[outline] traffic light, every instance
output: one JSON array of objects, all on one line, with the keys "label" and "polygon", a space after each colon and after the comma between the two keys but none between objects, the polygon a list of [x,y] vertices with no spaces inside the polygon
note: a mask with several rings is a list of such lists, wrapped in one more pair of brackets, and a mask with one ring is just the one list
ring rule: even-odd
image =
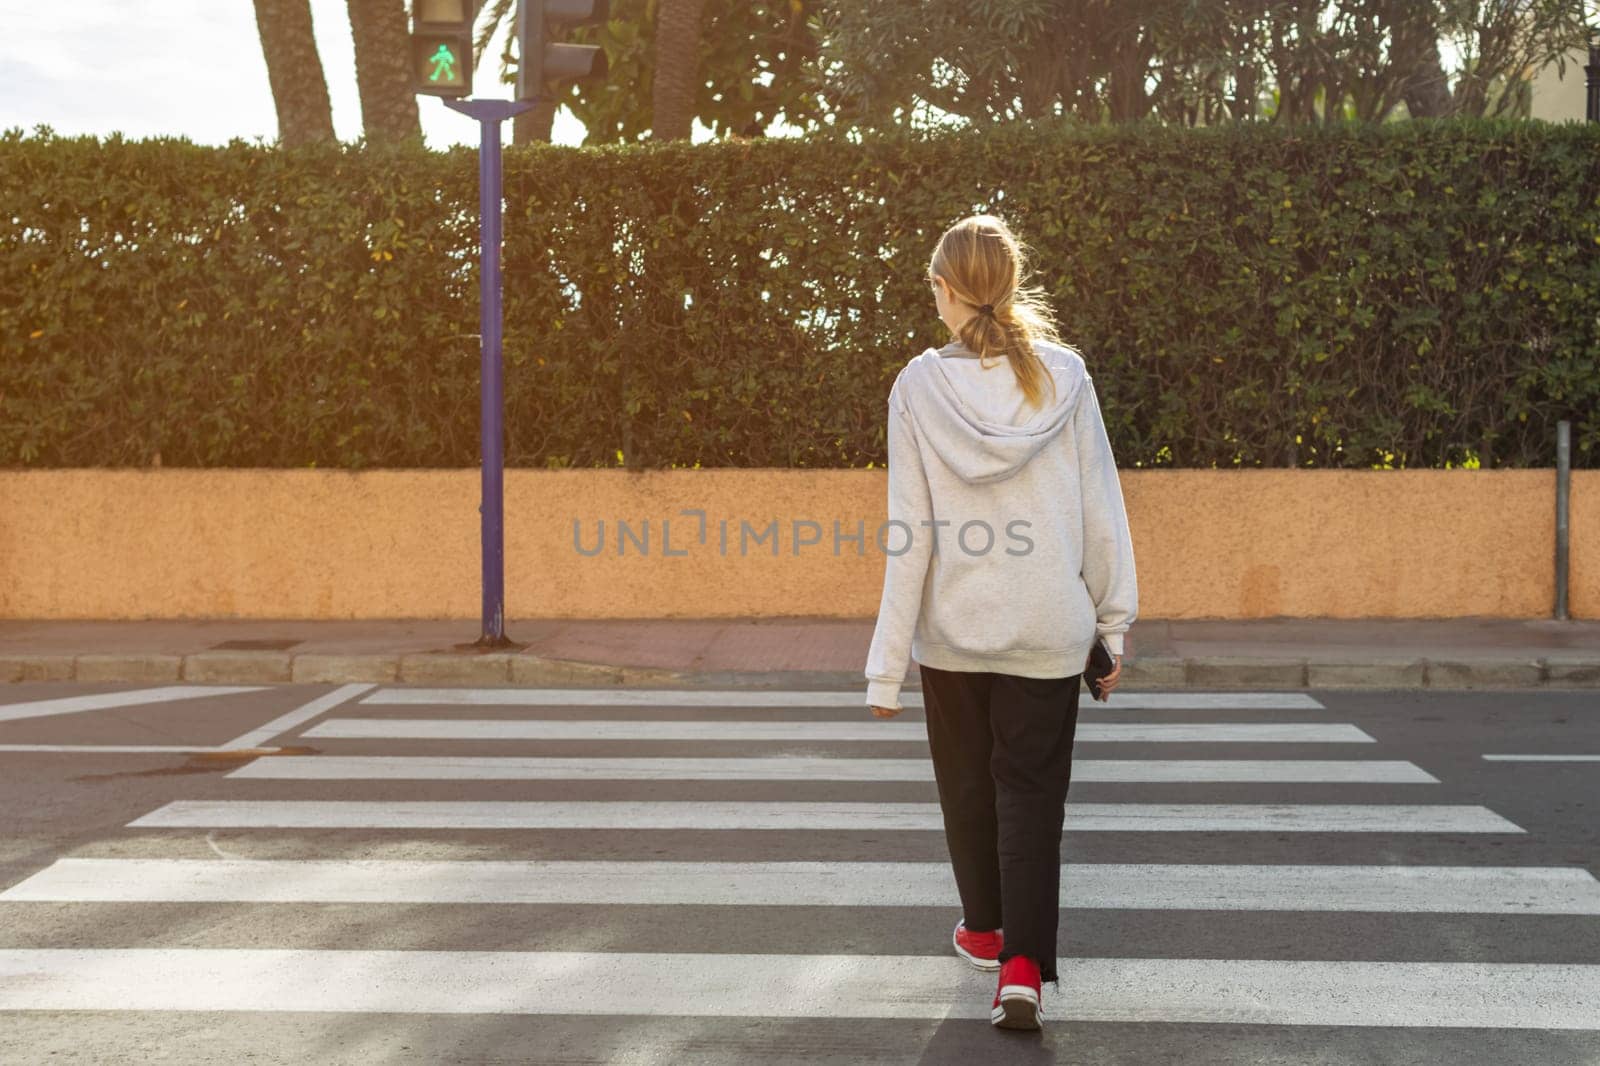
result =
[{"label": "traffic light", "polygon": [[473,26],[480,0],[413,0],[412,23],[412,75],[415,93],[464,98],[472,92]]},{"label": "traffic light", "polygon": [[541,96],[544,82],[574,78],[603,77],[608,72],[606,55],[599,46],[555,42],[550,39],[556,33],[569,27],[606,22],[609,16],[609,0],[521,0],[522,16],[519,25],[519,59],[516,92],[517,100],[534,100]]}]

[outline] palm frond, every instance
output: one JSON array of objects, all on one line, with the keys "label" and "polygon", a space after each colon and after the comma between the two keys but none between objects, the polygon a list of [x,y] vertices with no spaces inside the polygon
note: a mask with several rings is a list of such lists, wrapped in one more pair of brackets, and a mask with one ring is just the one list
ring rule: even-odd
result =
[{"label": "palm frond", "polygon": [[511,19],[517,0],[494,0],[486,6],[489,13],[487,19],[482,19],[474,39],[474,66],[480,65],[485,51],[489,42],[502,23]]}]

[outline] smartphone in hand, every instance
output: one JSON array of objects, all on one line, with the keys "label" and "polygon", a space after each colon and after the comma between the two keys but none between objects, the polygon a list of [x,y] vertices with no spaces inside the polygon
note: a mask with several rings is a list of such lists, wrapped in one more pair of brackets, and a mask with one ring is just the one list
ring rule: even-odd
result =
[{"label": "smartphone in hand", "polygon": [[1100,694],[1099,683],[1116,668],[1115,660],[1105,645],[1103,638],[1096,638],[1083,673],[1083,679],[1094,699],[1104,702],[1109,698]]}]

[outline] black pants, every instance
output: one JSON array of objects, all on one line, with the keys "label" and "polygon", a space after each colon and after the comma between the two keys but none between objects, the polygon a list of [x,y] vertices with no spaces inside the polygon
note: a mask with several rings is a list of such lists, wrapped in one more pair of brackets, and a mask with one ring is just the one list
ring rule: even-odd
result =
[{"label": "black pants", "polygon": [[1003,927],[1001,962],[1020,954],[1036,960],[1043,981],[1056,981],[1056,941],[1059,913],[1061,842],[1082,676],[1040,679],[990,672],[955,672],[919,665],[929,740],[948,845],[967,928],[981,932]]}]

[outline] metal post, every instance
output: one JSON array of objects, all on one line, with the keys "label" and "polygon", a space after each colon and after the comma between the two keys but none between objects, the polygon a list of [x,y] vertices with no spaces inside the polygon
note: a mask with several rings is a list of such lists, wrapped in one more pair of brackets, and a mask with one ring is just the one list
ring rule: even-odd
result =
[{"label": "metal post", "polygon": [[1568,620],[1568,602],[1570,527],[1570,487],[1571,476],[1570,458],[1571,446],[1570,421],[1562,420],[1557,423],[1557,475],[1555,572],[1556,594],[1554,616],[1556,620]]},{"label": "metal post", "polygon": [[445,99],[446,106],[480,122],[480,329],[481,337],[480,412],[481,483],[482,631],[477,646],[502,647],[512,644],[504,633],[503,498],[503,422],[501,256],[502,230],[502,162],[500,125],[504,120],[533,107],[532,103],[519,101]]}]

